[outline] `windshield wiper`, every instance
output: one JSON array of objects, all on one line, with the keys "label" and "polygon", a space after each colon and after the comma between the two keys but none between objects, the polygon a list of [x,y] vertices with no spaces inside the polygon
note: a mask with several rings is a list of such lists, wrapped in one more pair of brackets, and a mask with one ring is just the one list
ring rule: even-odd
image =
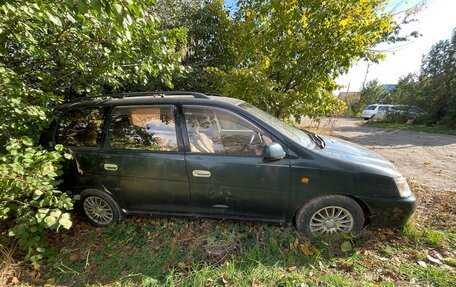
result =
[{"label": "windshield wiper", "polygon": [[320,135],[316,134],[315,133],[315,137],[320,141],[321,147],[322,148],[323,148],[327,145],[326,144],[324,140]]},{"label": "windshield wiper", "polygon": [[312,141],[322,149],[326,146],[326,144],[322,137],[318,135],[309,131],[302,129],[300,130],[304,131],[312,140]]}]

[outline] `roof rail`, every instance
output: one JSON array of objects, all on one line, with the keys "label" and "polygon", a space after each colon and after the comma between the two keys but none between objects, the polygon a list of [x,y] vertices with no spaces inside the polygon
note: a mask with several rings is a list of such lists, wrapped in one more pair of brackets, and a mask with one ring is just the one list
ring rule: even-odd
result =
[{"label": "roof rail", "polygon": [[209,99],[211,99],[206,94],[197,92],[177,91],[148,91],[146,92],[130,92],[114,94],[110,95],[111,97],[118,98],[136,97],[145,96],[161,97],[168,96],[193,96],[194,98]]},{"label": "roof rail", "polygon": [[87,101],[93,100],[95,99],[106,100],[114,98],[126,98],[130,97],[151,96],[155,97],[174,96],[193,96],[194,98],[207,99],[211,98],[206,94],[197,92],[175,91],[150,91],[146,92],[130,92],[110,94],[104,94],[96,96],[78,97],[64,103],[71,103]]},{"label": "roof rail", "polygon": [[223,96],[222,94],[209,92],[210,93],[204,93],[208,96],[220,97],[224,97]]}]

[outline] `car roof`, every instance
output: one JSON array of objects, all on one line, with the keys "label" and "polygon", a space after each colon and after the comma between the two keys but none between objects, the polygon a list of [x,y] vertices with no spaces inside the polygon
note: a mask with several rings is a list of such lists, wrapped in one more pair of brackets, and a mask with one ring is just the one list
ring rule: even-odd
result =
[{"label": "car roof", "polygon": [[156,104],[162,103],[171,104],[199,104],[216,103],[222,105],[235,105],[237,106],[245,102],[239,99],[215,95],[208,95],[200,93],[196,93],[193,96],[191,92],[187,94],[177,91],[175,95],[171,92],[166,92],[166,94],[161,94],[156,92],[152,92],[148,96],[147,93],[140,93],[137,95],[130,96],[129,94],[123,94],[126,96],[118,96],[112,97],[109,95],[93,98],[87,97],[80,100],[62,104],[54,108],[55,111],[61,111],[80,108],[99,106],[139,105]]}]

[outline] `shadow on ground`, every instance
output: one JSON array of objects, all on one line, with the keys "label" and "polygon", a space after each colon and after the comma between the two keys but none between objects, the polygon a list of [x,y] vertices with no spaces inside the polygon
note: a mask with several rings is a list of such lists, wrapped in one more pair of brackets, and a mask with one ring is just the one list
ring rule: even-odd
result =
[{"label": "shadow on ground", "polygon": [[337,124],[334,129],[335,132],[345,138],[349,138],[350,140],[363,145],[382,146],[401,146],[405,145],[412,146],[443,146],[456,144],[456,136],[433,133],[406,131],[398,129],[380,128],[372,127],[367,124],[364,124],[362,120],[356,119],[337,119],[343,124]]}]

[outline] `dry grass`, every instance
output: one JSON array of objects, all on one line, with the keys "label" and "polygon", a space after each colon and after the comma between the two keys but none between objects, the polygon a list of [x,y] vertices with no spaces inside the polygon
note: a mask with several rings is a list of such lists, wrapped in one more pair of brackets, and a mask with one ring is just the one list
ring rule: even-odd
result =
[{"label": "dry grass", "polygon": [[456,192],[452,191],[447,191],[433,190],[425,186],[414,181],[410,181],[411,188],[417,196],[417,209],[415,216],[417,223],[421,225],[437,227],[450,230],[455,227],[456,217]]},{"label": "dry grass", "polygon": [[19,264],[17,264],[13,256],[15,252],[15,247],[7,247],[0,244],[0,286],[6,286],[13,285],[18,283],[19,271],[20,269]]},{"label": "dry grass", "polygon": [[296,125],[300,128],[305,129],[318,134],[330,135],[331,136],[336,136],[336,135],[340,137],[340,135],[336,134],[334,130],[335,130],[336,125],[337,121],[337,118],[327,117],[329,118],[322,118],[317,120],[308,118],[304,118],[302,119],[300,124]]}]

